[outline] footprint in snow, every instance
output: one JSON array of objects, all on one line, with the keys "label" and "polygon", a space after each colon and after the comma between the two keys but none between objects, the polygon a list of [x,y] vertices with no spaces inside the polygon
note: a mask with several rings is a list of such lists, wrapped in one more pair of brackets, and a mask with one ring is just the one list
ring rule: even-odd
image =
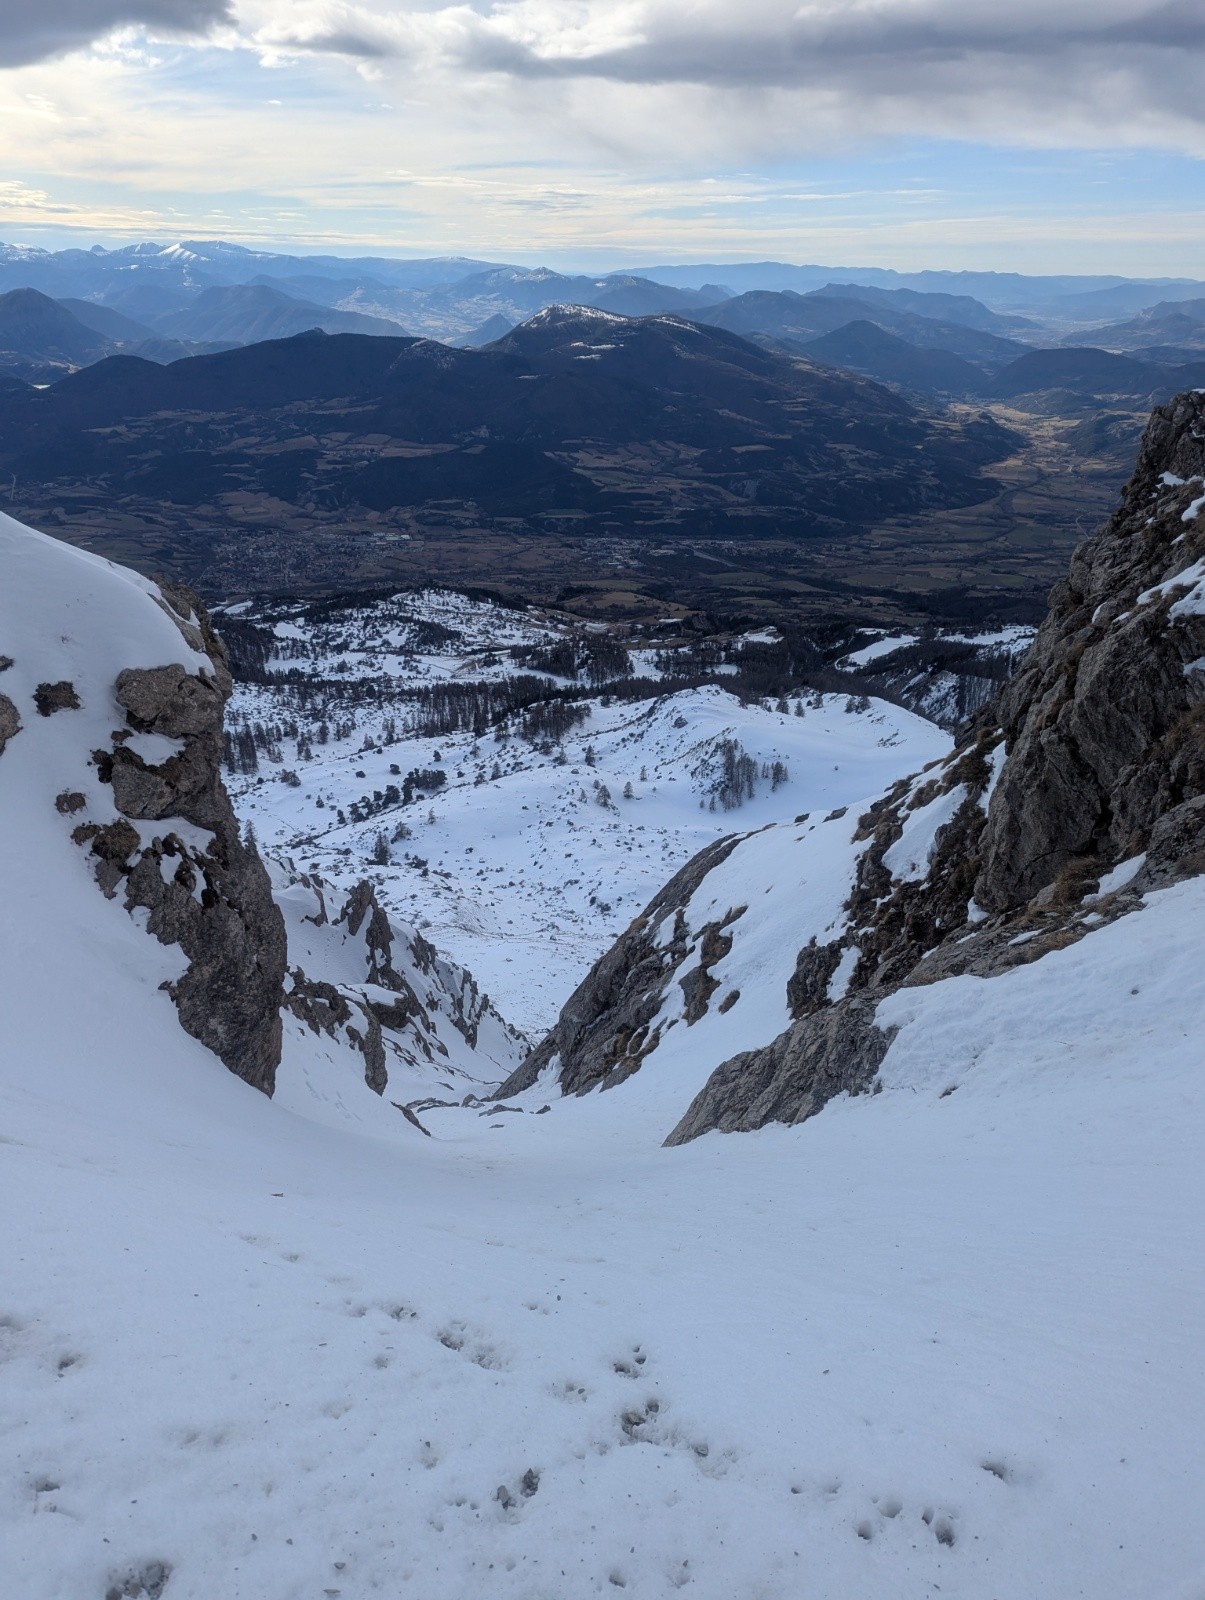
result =
[{"label": "footprint in snow", "polygon": [[632,1346],[630,1352],[612,1362],[614,1373],[633,1379],[639,1376],[648,1359],[641,1345],[637,1344]]},{"label": "footprint in snow", "polygon": [[131,1570],[111,1580],[105,1592],[105,1600],[160,1600],[171,1575],[172,1568],[170,1563],[160,1560],[152,1560],[136,1570]]},{"label": "footprint in snow", "polygon": [[949,1512],[937,1513],[933,1507],[927,1506],[922,1513],[922,1521],[930,1527],[939,1545],[953,1547],[956,1542],[956,1531],[954,1525],[955,1513]]},{"label": "footprint in snow", "polygon": [[582,1403],[587,1400],[589,1392],[585,1385],[572,1380],[568,1380],[554,1386],[552,1392],[556,1397],[568,1403]]},{"label": "footprint in snow", "polygon": [[437,1332],[436,1337],[439,1343],[449,1350],[463,1355],[484,1370],[505,1370],[509,1364],[497,1349],[486,1340],[471,1336],[466,1323],[455,1320]]}]

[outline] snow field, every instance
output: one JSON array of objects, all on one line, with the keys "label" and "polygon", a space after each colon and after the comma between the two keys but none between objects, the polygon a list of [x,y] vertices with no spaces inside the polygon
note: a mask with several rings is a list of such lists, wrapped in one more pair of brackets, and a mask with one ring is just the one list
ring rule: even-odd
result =
[{"label": "snow field", "polygon": [[[1205,1585],[1198,1507],[1205,1419],[1199,1221],[1205,1196],[1200,944],[1205,878],[1149,895],[1141,909],[1007,975],[903,989],[880,1006],[879,1022],[897,1027],[878,1094],[836,1101],[802,1127],[659,1146],[721,1051],[780,1026],[784,974],[808,932],[838,925],[857,815],[767,827],[741,842],[687,907],[692,929],[747,904],[716,975],[743,996],[727,1014],[675,1025],[640,1071],[615,1091],[562,1101],[540,1084],[515,1105],[427,1110],[428,1139],[291,1020],[276,1100],[266,1101],[184,1033],[161,986],[180,961],[98,890],[53,797],[78,786],[96,817],[109,801],[85,765],[118,716],[109,686],[120,667],[182,658],[176,629],[121,571],[1,523],[0,649],[16,662],[0,678],[26,721],[0,758],[0,986],[0,1576],[19,1600],[335,1600],[583,1600],[596,1594],[704,1600],[1034,1600],[1201,1600]],[[45,719],[27,711],[33,685],[71,675],[83,705]],[[865,761],[903,759],[869,734]]]},{"label": "snow field", "polygon": [[[588,969],[653,895],[698,850],[721,835],[857,802],[949,751],[950,738],[920,717],[878,700],[862,713],[846,711],[846,696],[794,697],[788,713],[742,703],[718,687],[703,687],[635,703],[590,701],[590,716],[563,737],[560,756],[542,754],[517,736],[500,743],[490,734],[409,738],[397,708],[361,709],[349,740],[313,746],[313,760],[301,761],[286,743],[279,769],[264,761],[258,778],[229,777],[232,798],[266,849],[280,851],[342,887],[369,875],[386,907],[467,966],[507,1019],[532,1037],[545,1030]],[[519,669],[497,653],[512,643],[543,643],[557,636],[549,626],[465,597],[428,593],[411,600],[416,617],[457,631],[446,655],[421,655],[402,682],[498,677]],[[340,624],[337,651],[321,626],[277,623],[294,637],[303,633],[323,670],[393,670],[376,645],[382,633],[400,646],[405,630],[379,627],[370,615],[355,626]],[[777,789],[759,777],[754,797],[735,809],[711,808],[723,740],[735,740],[759,766],[784,763],[790,777]],[[361,823],[337,824],[338,809],[434,764],[447,772],[447,788]],[[274,692],[241,684],[234,701],[238,716],[268,722],[274,717]],[[402,820],[414,836],[391,845],[392,866],[377,871],[370,861],[380,831],[390,834]],[[402,736],[396,744],[380,744],[381,726],[392,715]],[[276,782],[279,770],[296,770],[302,781],[298,789]],[[357,637],[365,659],[353,668]]]},{"label": "snow field", "polygon": [[604,1594],[795,1597],[956,1594],[966,1600],[1195,1594],[1195,1500],[1204,1410],[1196,1342],[1205,1294],[1192,1273],[1202,1182],[1194,1154],[1203,1130],[1192,934],[1205,908],[1200,883],[1151,896],[1144,910],[1001,980],[950,980],[888,1001],[883,1019],[901,1024],[878,1096],[834,1103],[804,1128],[707,1139],[671,1152],[656,1143],[681,1108],[682,1078],[641,1073],[615,1092],[517,1113],[429,1112],[430,1142],[381,1108],[377,1127],[327,1127],[197,1062],[191,1040],[141,1073],[112,1058],[47,1079],[31,1058],[6,1094],[5,1208],[31,1220],[4,1273],[2,1559],[28,1600],[86,1593],[163,1563],[169,1600],[409,1593],[558,1598]]}]

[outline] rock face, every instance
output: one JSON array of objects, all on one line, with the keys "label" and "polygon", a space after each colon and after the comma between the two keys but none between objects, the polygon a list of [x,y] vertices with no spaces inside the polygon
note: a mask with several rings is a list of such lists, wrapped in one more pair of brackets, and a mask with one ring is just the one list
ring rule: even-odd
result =
[{"label": "rock face", "polygon": [[365,1083],[377,1094],[383,1094],[396,1071],[400,1082],[431,1089],[478,1090],[512,1068],[529,1047],[499,1016],[466,970],[438,953],[416,929],[391,922],[369,881],[357,883],[333,917],[328,909],[331,887],[313,873],[298,873],[276,861],[278,903],[284,907],[290,954],[285,997],[286,1010],[310,1032],[347,1048],[350,1057],[360,1057]]},{"label": "rock face", "polygon": [[779,1036],[767,1047],[737,1055],[718,1067],[665,1142],[670,1145],[683,1144],[707,1131],[748,1131],[774,1121],[791,1124],[806,1120],[838,1093],[862,1093],[874,1078],[893,1036],[874,1024],[874,1002],[864,995],[818,1011]]},{"label": "rock face", "polygon": [[[430,1025],[424,1009],[407,980],[393,968],[392,955],[394,931],[369,882],[363,879],[353,890],[333,923],[345,925],[351,940],[360,939],[365,963],[364,986],[331,983],[323,978],[312,978],[299,966],[292,967],[285,1003],[290,1012],[314,1031],[334,1040],[341,1037],[363,1056],[365,1081],[374,1094],[382,1095],[389,1081],[384,1028],[399,1032],[420,1016]],[[304,882],[315,894],[319,911],[310,919],[320,925],[327,922],[324,884],[310,876]],[[390,991],[388,1001],[373,995],[373,988]]]},{"label": "rock face", "polygon": [[20,718],[15,705],[6,695],[0,693],[0,755],[2,755],[8,740],[14,737],[20,729]]},{"label": "rock face", "polygon": [[1079,857],[1109,863],[1143,848],[1158,818],[1205,789],[1205,641],[1205,603],[1193,598],[1195,565],[1205,551],[1205,516],[1185,514],[1200,498],[1205,470],[1205,395],[1192,392],[1154,413],[1143,439],[1137,469],[1111,522],[1075,552],[1068,580],[1057,588],[1034,647],[999,702],[997,713],[1009,755],[990,806],[975,894],[984,909],[1003,910],[1027,901]]},{"label": "rock face", "polygon": [[[878,1002],[897,989],[963,973],[989,977],[1066,945],[1139,905],[1143,892],[1205,870],[1205,395],[1192,392],[1153,413],[1136,470],[1110,523],[1080,547],[1020,672],[968,728],[951,758],[877,799],[857,821],[852,878],[842,913],[802,944],[784,993],[791,1025],[772,1041],[721,1061],[666,1141],[679,1144],[713,1128],[728,1131],[805,1120],[838,1093],[871,1091],[891,1037],[874,1023]],[[657,1070],[657,1038],[648,1039],[648,1021],[659,1014],[688,943],[699,952],[705,930],[678,928],[677,947],[649,934],[741,841],[731,840],[692,861],[596,967],[569,1002],[553,1031],[504,1088],[515,1093],[555,1061],[563,1093],[613,1085],[636,1069]],[[706,1013],[715,982],[702,962],[685,1010],[687,1024]],[[1115,887],[1100,880],[1125,861],[1133,864]]]},{"label": "rock face", "polygon": [[[0,810],[9,847],[0,855],[5,891],[6,971],[34,908],[50,966],[46,914],[90,930],[75,941],[76,960],[88,969],[93,1009],[111,1031],[132,1023],[133,1008],[153,1010],[148,1036],[163,1042],[174,1033],[165,994],[186,1031],[253,1087],[271,1095],[284,1056],[292,1090],[341,1098],[364,1082],[379,1097],[397,1072],[393,1096],[477,1092],[514,1069],[529,1046],[495,1011],[467,971],[437,953],[417,931],[391,922],[369,883],[358,884],[332,922],[323,885],[244,842],[222,779],[224,709],[232,688],[227,653],[197,598],[61,543],[0,514]],[[45,1003],[35,1006],[25,984],[20,1032],[34,1040]],[[81,1009],[80,1037],[88,1036],[92,1013]]]},{"label": "rock face", "polygon": [[[116,699],[126,715],[126,727],[115,731],[112,749],[93,755],[100,774],[111,783],[114,806],[125,821],[93,831],[86,824],[75,831],[78,841],[91,844],[99,885],[111,896],[123,887],[126,907],[148,911],[148,930],[163,943],[178,945],[188,960],[187,970],[170,988],[183,1027],[247,1082],[271,1095],[281,1052],[281,1010],[286,962],[285,931],[266,870],[255,851],[244,844],[221,777],[223,711],[232,686],[224,648],[198,601],[179,590],[164,590],[164,598],[188,643],[210,657],[212,675],[194,677],[180,665],[122,670],[115,684]],[[141,735],[168,749],[163,760],[149,761],[137,750]],[[189,826],[160,831],[135,829],[134,822],[178,821]]]},{"label": "rock face", "polygon": [[[579,1094],[601,1086],[610,1088],[635,1072],[658,1039],[649,1033],[649,1023],[659,1008],[663,989],[687,955],[688,943],[681,917],[682,910],[709,871],[726,858],[736,842],[734,837],[711,845],[697,855],[665,887],[591,971],[566,1004],[553,1030],[497,1091],[502,1098],[531,1087],[546,1068],[558,1057],[561,1092]],[[672,915],[675,927],[667,946],[657,943],[658,926]]]}]

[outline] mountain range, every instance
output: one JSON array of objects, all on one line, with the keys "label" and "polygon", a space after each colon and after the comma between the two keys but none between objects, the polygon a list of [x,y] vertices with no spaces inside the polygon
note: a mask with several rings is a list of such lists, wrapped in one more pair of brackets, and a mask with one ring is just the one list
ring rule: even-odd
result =
[{"label": "mountain range", "polygon": [[[150,280],[194,290],[212,285],[294,278],[347,285],[366,280],[381,288],[422,291],[502,268],[517,272],[531,271],[499,261],[459,257],[409,258],[394,256],[349,257],[255,249],[219,240],[189,240],[170,243],[146,241],[109,249],[99,246],[52,251],[24,245],[0,245],[0,287],[29,283],[55,295],[108,296],[117,285]],[[732,295],[754,290],[807,292],[835,283],[958,297],[970,295],[999,311],[1026,313],[1026,307],[1052,308],[1105,320],[1165,300],[1192,298],[1205,288],[1201,281],[1169,278],[1127,279],[1119,275],[1029,275],[1003,272],[941,271],[899,272],[892,269],[763,261],[652,265],[627,269],[632,275],[674,288],[696,291],[718,284]]]},{"label": "mountain range", "polygon": [[32,288],[19,288],[0,294],[0,369],[34,382],[48,382],[119,351],[163,364],[189,356],[301,333],[316,328],[324,332],[396,336],[403,330],[385,319],[306,302],[264,285],[237,285],[206,288],[183,308],[152,311],[141,322],[115,306],[71,298],[56,301]]},{"label": "mountain range", "polygon": [[639,538],[717,530],[739,539],[770,533],[801,540],[898,512],[974,503],[992,491],[981,470],[1013,448],[1014,436],[988,418],[934,419],[867,380],[755,346],[732,333],[671,317],[632,318],[583,308],[545,311],[481,350],[457,350],[426,340],[314,333],[160,365],[121,353],[41,390],[9,391],[0,400],[0,466],[29,492],[35,484],[60,497],[86,485],[88,493],[188,508],[220,508],[248,495],[345,522],[372,511],[405,528],[452,519],[476,527],[509,523],[591,537],[620,529]]},{"label": "mountain range", "polygon": [[[449,281],[392,284],[378,278],[325,278],[316,270],[273,276],[260,272],[243,283],[208,283],[215,270],[229,270],[222,251],[213,259],[184,248],[152,255],[140,249],[104,257],[103,286],[88,300],[71,294],[56,301],[28,284],[0,296],[0,370],[42,384],[118,351],[161,362],[309,331],[397,336],[408,331],[467,348],[481,348],[552,305],[582,305],[631,317],[673,314],[727,330],[768,346],[859,373],[926,399],[1011,397],[1031,391],[1030,379],[1085,400],[1131,397],[1143,405],[1196,381],[1192,367],[1205,350],[1202,299],[1159,303],[1128,322],[1067,334],[1070,347],[1102,344],[1115,352],[1133,352],[1142,367],[1046,358],[997,381],[1002,371],[1039,346],[1058,348],[1039,321],[993,310],[970,295],[835,282],[807,291],[756,289],[735,293],[715,284],[680,289],[628,274],[576,278],[542,269],[427,263],[427,275],[455,273]],[[45,261],[19,256],[7,268],[45,279],[55,276]],[[75,282],[84,268],[49,257],[61,276]],[[264,258],[232,258],[244,269],[264,266]]]},{"label": "mountain range", "polygon": [[1093,330],[1090,336],[1084,333],[1069,336],[1067,343],[1081,344],[1089,341],[1113,351],[1146,352],[1152,360],[1157,358],[1157,353],[1170,349],[1205,351],[1205,298],[1199,297],[1173,301],[1163,301],[1143,309],[1134,317]]}]

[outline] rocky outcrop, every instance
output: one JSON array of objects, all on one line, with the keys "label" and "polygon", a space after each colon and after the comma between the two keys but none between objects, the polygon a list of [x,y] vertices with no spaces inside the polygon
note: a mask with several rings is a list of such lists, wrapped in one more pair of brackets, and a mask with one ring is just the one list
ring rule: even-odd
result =
[{"label": "rocky outcrop", "polygon": [[[836,1094],[870,1091],[891,1040],[873,1020],[880,1000],[896,990],[965,973],[989,978],[1075,941],[1140,905],[1143,893],[1205,870],[1205,394],[1190,393],[1153,413],[1138,464],[1114,518],[1075,552],[1068,578],[1051,596],[1049,613],[1017,675],[964,733],[952,758],[897,786],[859,817],[853,888],[829,939],[808,938],[785,987],[792,1025],[769,1043],[718,1065],[666,1142],[679,1144],[713,1128],[728,1131],[806,1120]],[[514,1093],[554,1060],[565,1093],[611,1082],[630,1031],[658,1012],[673,954],[650,944],[643,928],[688,897],[667,890],[581,984],[552,1033],[505,1088]],[[697,887],[719,859],[703,854],[674,881]],[[1134,863],[1115,888],[1102,880],[1122,862]],[[909,835],[925,841],[920,865],[909,859]],[[679,944],[698,937],[682,927]]]},{"label": "rocky outcrop", "polygon": [[[165,590],[165,605],[190,645],[208,655],[213,672],[194,676],[178,664],[121,671],[114,692],[127,724],[114,732],[112,750],[94,752],[96,770],[110,785],[119,820],[104,827],[85,824],[75,830],[77,841],[90,844],[101,889],[112,896],[122,889],[127,910],[145,909],[148,931],[165,944],[177,945],[187,959],[186,971],[169,987],[183,1027],[247,1082],[271,1095],[281,1052],[281,1009],[286,961],[285,928],[257,851],[245,845],[221,778],[223,711],[232,686],[224,649],[196,598]],[[136,748],[142,734],[177,746],[160,761],[147,760]],[[136,825],[168,823],[164,829]]]},{"label": "rocky outcrop", "polygon": [[855,999],[817,1012],[795,1024],[765,1048],[740,1054],[719,1066],[664,1142],[670,1146],[685,1143],[707,1131],[749,1131],[771,1122],[796,1123],[806,1120],[837,1094],[866,1092],[871,1086],[893,1035],[874,1025],[874,1002],[864,994]]},{"label": "rocky outcrop", "polygon": [[[649,1024],[659,1008],[666,983],[685,960],[690,945],[681,912],[707,874],[730,854],[737,841],[733,836],[705,848],[672,879],[596,965],[566,1003],[554,1028],[498,1090],[501,1099],[528,1089],[554,1061],[559,1060],[559,1081],[563,1093],[581,1094],[599,1086],[610,1087],[632,1074],[656,1043],[656,1034],[650,1035]],[[675,920],[668,944],[658,944],[658,930],[671,917]]]},{"label": "rocky outcrop", "polygon": [[39,683],[34,692],[34,702],[39,715],[43,717],[49,717],[63,710],[79,710],[82,703],[74,686],[70,681],[63,680],[53,683],[47,682]]},{"label": "rocky outcrop", "polygon": [[320,979],[311,979],[300,969],[293,969],[285,1002],[288,1010],[314,1032],[335,1040],[340,1037],[363,1055],[365,1082],[374,1093],[382,1095],[388,1082],[387,1059],[381,1023],[370,1004],[354,992]]},{"label": "rocky outcrop", "polygon": [[464,1091],[458,1079],[478,1090],[513,1068],[528,1043],[510,1029],[478,989],[468,971],[437,952],[415,928],[390,920],[371,883],[364,879],[353,887],[333,916],[332,887],[312,872],[298,873],[288,862],[273,862],[279,904],[284,908],[290,953],[284,1006],[307,1030],[336,1044],[349,1061],[359,1060],[368,1088],[382,1095],[396,1073],[412,1087],[404,1092]]},{"label": "rocky outcrop", "polygon": [[164,1042],[175,1026],[165,995],[184,1029],[247,1083],[271,1095],[285,1048],[296,1078],[339,1097],[363,1083],[379,1097],[397,1069],[395,1096],[484,1090],[513,1069],[528,1043],[507,1026],[468,974],[403,923],[393,924],[367,882],[357,887],[332,923],[324,887],[286,863],[264,859],[241,831],[223,783],[224,713],[232,685],[227,654],[198,600],[182,590],[160,585],[0,517],[0,791],[11,847],[4,855],[11,944],[34,910],[49,927],[47,907],[67,906],[72,922],[115,934],[112,962],[103,935],[74,943],[110,1032],[150,1003],[150,1036]]},{"label": "rocky outcrop", "polygon": [[[412,1014],[418,1003],[405,980],[395,971],[392,958],[393,931],[387,914],[377,901],[373,885],[368,880],[361,880],[352,891],[335,923],[346,923],[350,935],[358,936],[363,928],[363,940],[367,956],[369,981],[382,987],[409,994]],[[424,953],[435,954],[423,939]]]},{"label": "rocky outcrop", "polygon": [[1137,469],[1111,522],[1075,552],[1067,581],[1056,589],[1036,643],[996,709],[1009,754],[990,807],[974,894],[979,905],[996,912],[1025,903],[1078,858],[1108,864],[1142,849],[1162,814],[1205,789],[1205,604],[1181,604],[1196,582],[1192,571],[1205,553],[1205,515],[1188,513],[1205,491],[1205,395],[1192,392],[1155,412],[1143,438]]},{"label": "rocky outcrop", "polygon": [[7,744],[20,730],[21,724],[17,709],[13,702],[4,694],[0,693],[0,755],[2,755]]},{"label": "rocky outcrop", "polygon": [[[361,880],[353,889],[333,923],[346,926],[348,934],[363,945],[366,985],[391,992],[386,1002],[364,988],[311,977],[299,966],[291,968],[285,1004],[288,1010],[314,1032],[343,1041],[363,1057],[365,1082],[374,1093],[381,1095],[389,1082],[384,1030],[399,1034],[413,1022],[433,1032],[429,1018],[409,982],[393,966],[394,930],[369,881]],[[327,922],[325,885],[310,875],[305,881],[315,894],[320,910],[313,919],[317,926]]]}]

